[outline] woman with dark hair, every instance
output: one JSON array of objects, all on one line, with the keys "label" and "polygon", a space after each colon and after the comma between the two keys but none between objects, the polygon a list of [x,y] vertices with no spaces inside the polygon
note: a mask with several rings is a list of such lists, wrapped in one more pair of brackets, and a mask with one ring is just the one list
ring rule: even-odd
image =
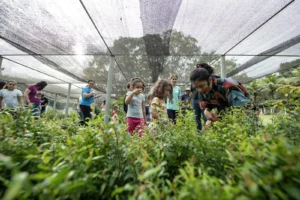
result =
[{"label": "woman with dark hair", "polygon": [[[202,130],[202,125],[201,116],[202,116],[205,123],[207,119],[204,114],[204,110],[200,108],[199,100],[199,96],[197,90],[193,85],[192,83],[191,88],[193,103],[193,107],[195,115],[197,126],[197,128],[199,131]],[[206,69],[209,73],[213,74],[214,70],[212,67],[205,63],[200,63],[202,64],[197,64],[196,67],[197,69],[202,68]],[[220,77],[216,75],[212,75],[215,76],[213,77],[220,78]]]},{"label": "woman with dark hair", "polygon": [[213,71],[213,68],[205,63],[198,65],[196,69],[191,73],[190,79],[193,85],[198,93],[200,108],[204,110],[204,114],[208,120],[213,122],[217,120],[218,116],[216,114],[212,113],[212,109],[216,108],[219,112],[229,107],[248,105],[251,105],[251,108],[255,109],[255,107],[246,88],[239,82],[230,78],[223,79],[216,76],[212,75]]},{"label": "woman with dark hair", "polygon": [[47,82],[45,81],[41,81],[33,85],[31,85],[27,87],[24,93],[25,100],[27,101],[28,107],[32,109],[32,115],[37,119],[40,117],[41,113],[41,92],[47,85]]}]

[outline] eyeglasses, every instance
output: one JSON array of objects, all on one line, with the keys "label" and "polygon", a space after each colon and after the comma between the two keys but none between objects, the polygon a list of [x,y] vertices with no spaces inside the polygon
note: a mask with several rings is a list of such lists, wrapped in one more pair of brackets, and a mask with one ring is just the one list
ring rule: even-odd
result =
[{"label": "eyeglasses", "polygon": [[207,87],[208,84],[207,83],[203,83],[197,86],[194,87],[197,89],[205,89],[203,88]]}]

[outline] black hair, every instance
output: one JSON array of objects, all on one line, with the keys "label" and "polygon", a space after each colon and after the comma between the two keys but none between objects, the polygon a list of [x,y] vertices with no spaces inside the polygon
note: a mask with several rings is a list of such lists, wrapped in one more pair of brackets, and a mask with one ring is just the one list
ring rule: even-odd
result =
[{"label": "black hair", "polygon": [[6,83],[5,81],[0,81],[0,90],[3,89],[5,88],[3,87],[7,84]]},{"label": "black hair", "polygon": [[35,86],[39,89],[37,90],[42,90],[47,86],[47,82],[45,81],[41,81],[35,84]]},{"label": "black hair", "polygon": [[96,83],[95,82],[94,80],[88,80],[88,83],[92,82]]},{"label": "black hair", "polygon": [[141,78],[137,77],[135,77],[131,79],[131,84],[132,88],[133,88],[135,84],[140,83],[142,83],[144,89],[145,87],[145,85]]},{"label": "black hair", "polygon": [[209,71],[204,68],[198,68],[194,70],[193,70],[190,76],[190,81],[194,82],[195,81],[200,81],[207,80],[208,82],[209,78],[213,75],[210,73],[209,72]]},{"label": "black hair", "polygon": [[206,69],[210,74],[213,74],[214,70],[211,66],[206,63],[200,63],[202,64],[197,64],[196,67],[197,69],[202,68]]}]

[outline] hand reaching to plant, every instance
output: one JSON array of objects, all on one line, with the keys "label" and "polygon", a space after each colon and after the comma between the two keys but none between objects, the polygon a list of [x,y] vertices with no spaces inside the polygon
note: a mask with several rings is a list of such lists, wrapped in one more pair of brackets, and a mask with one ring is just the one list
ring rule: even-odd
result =
[{"label": "hand reaching to plant", "polygon": [[207,109],[205,109],[204,113],[208,121],[209,120],[213,122],[217,121],[218,119],[218,115],[214,113]]}]

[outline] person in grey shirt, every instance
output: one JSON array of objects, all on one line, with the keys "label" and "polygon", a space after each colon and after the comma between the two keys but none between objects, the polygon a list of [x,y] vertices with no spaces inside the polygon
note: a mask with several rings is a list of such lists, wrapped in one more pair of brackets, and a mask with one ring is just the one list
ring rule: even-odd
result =
[{"label": "person in grey shirt", "polygon": [[19,107],[19,105],[23,108],[24,106],[23,95],[21,91],[17,89],[16,88],[17,82],[15,81],[8,81],[5,88],[1,90],[0,91],[0,101],[1,109],[7,108],[10,109],[14,109]]},{"label": "person in grey shirt", "polygon": [[127,130],[130,134],[132,137],[134,134],[134,132],[137,128],[139,137],[141,137],[144,133],[144,126],[146,122],[145,107],[145,96],[142,94],[144,86],[144,82],[139,78],[135,78],[131,80],[131,85],[132,91],[128,91],[126,95],[125,104],[128,105],[128,109],[126,117],[127,117],[126,121],[127,125]]}]

